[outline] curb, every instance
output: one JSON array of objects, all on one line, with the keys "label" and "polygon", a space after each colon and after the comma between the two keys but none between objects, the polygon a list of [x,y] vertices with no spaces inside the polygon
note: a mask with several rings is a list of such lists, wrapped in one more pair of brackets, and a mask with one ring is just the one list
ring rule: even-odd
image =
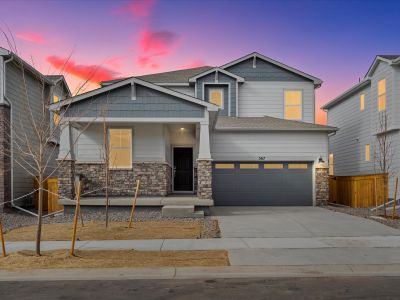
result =
[{"label": "curb", "polygon": [[297,266],[238,266],[216,267],[185,267],[175,268],[171,267],[155,268],[125,268],[93,269],[38,269],[32,270],[10,271],[0,270],[0,281],[39,281],[100,280],[136,280],[145,279],[149,280],[154,279],[193,279],[238,278],[276,278],[283,277],[287,278],[292,277],[334,277],[355,276],[359,277],[366,276],[400,276],[400,264],[395,264],[391,265],[319,265]]}]

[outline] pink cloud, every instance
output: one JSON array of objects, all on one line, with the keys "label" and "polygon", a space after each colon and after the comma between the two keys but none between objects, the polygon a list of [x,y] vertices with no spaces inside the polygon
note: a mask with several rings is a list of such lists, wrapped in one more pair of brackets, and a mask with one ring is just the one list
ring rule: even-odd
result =
[{"label": "pink cloud", "polygon": [[171,50],[177,43],[179,38],[178,34],[168,30],[161,31],[145,30],[140,33],[139,47],[140,45],[142,52],[153,56],[157,56],[169,54]]},{"label": "pink cloud", "polygon": [[44,38],[41,34],[33,32],[20,32],[15,35],[18,39],[26,41],[37,44],[45,44],[45,42],[46,42]]},{"label": "pink cloud", "polygon": [[180,66],[179,68],[182,69],[196,68],[199,67],[204,66],[206,65],[204,61],[200,59],[196,59],[186,64]]},{"label": "pink cloud", "polygon": [[145,30],[140,33],[139,38],[139,44],[140,54],[137,60],[138,65],[142,67],[151,66],[154,70],[160,66],[155,62],[154,63],[154,58],[158,56],[164,56],[170,54],[178,43],[179,39],[179,35],[171,31],[163,30],[164,31]]},{"label": "pink cloud", "polygon": [[113,79],[117,77],[118,73],[106,68],[96,65],[88,65],[76,64],[73,60],[65,58],[61,58],[56,56],[47,56],[47,61],[56,69],[64,71],[68,73],[84,80],[88,80],[90,82],[94,83],[98,83],[102,81],[109,80]]},{"label": "pink cloud", "polygon": [[153,8],[156,1],[154,0],[133,0],[127,4],[120,7],[114,11],[114,13],[119,14],[127,14],[131,16],[135,19],[147,17],[149,17],[152,13]]}]

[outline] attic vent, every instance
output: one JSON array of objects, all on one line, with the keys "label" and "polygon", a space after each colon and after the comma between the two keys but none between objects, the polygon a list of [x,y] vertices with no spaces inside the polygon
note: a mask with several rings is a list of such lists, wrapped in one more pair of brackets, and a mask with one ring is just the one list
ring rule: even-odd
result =
[{"label": "attic vent", "polygon": [[256,56],[253,56],[253,68],[256,68]]}]

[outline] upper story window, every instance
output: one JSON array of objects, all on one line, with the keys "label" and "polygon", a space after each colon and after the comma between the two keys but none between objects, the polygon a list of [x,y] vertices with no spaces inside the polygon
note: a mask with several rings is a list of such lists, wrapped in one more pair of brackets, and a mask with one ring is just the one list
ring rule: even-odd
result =
[{"label": "upper story window", "polygon": [[[59,124],[60,120],[60,116],[59,114],[54,112],[53,115],[53,121],[56,126]],[[53,103],[58,103],[60,99],[59,96],[55,95],[53,95]]]},{"label": "upper story window", "polygon": [[386,110],[386,79],[381,79],[383,80],[378,81],[378,111],[382,111]]},{"label": "upper story window", "polygon": [[370,144],[366,144],[365,147],[365,161],[370,161]]},{"label": "upper story window", "polygon": [[117,128],[119,129],[109,129],[109,145],[110,149],[109,162],[109,167],[115,169],[128,169],[132,168],[132,129],[123,129]]},{"label": "upper story window", "polygon": [[223,89],[219,88],[210,88],[209,91],[209,102],[219,106],[219,107],[223,108]]},{"label": "upper story window", "polygon": [[365,109],[365,94],[361,94],[360,97],[360,111],[364,111]]},{"label": "upper story window", "polygon": [[293,90],[289,91],[285,91],[284,94],[284,115],[285,119],[294,120],[301,120],[302,118],[302,91],[298,90]]}]

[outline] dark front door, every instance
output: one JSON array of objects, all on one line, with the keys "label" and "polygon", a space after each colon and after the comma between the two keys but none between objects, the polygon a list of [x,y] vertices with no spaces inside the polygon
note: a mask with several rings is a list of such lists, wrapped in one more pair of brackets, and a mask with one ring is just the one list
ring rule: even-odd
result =
[{"label": "dark front door", "polygon": [[193,191],[193,148],[178,148],[174,148],[174,191]]}]

